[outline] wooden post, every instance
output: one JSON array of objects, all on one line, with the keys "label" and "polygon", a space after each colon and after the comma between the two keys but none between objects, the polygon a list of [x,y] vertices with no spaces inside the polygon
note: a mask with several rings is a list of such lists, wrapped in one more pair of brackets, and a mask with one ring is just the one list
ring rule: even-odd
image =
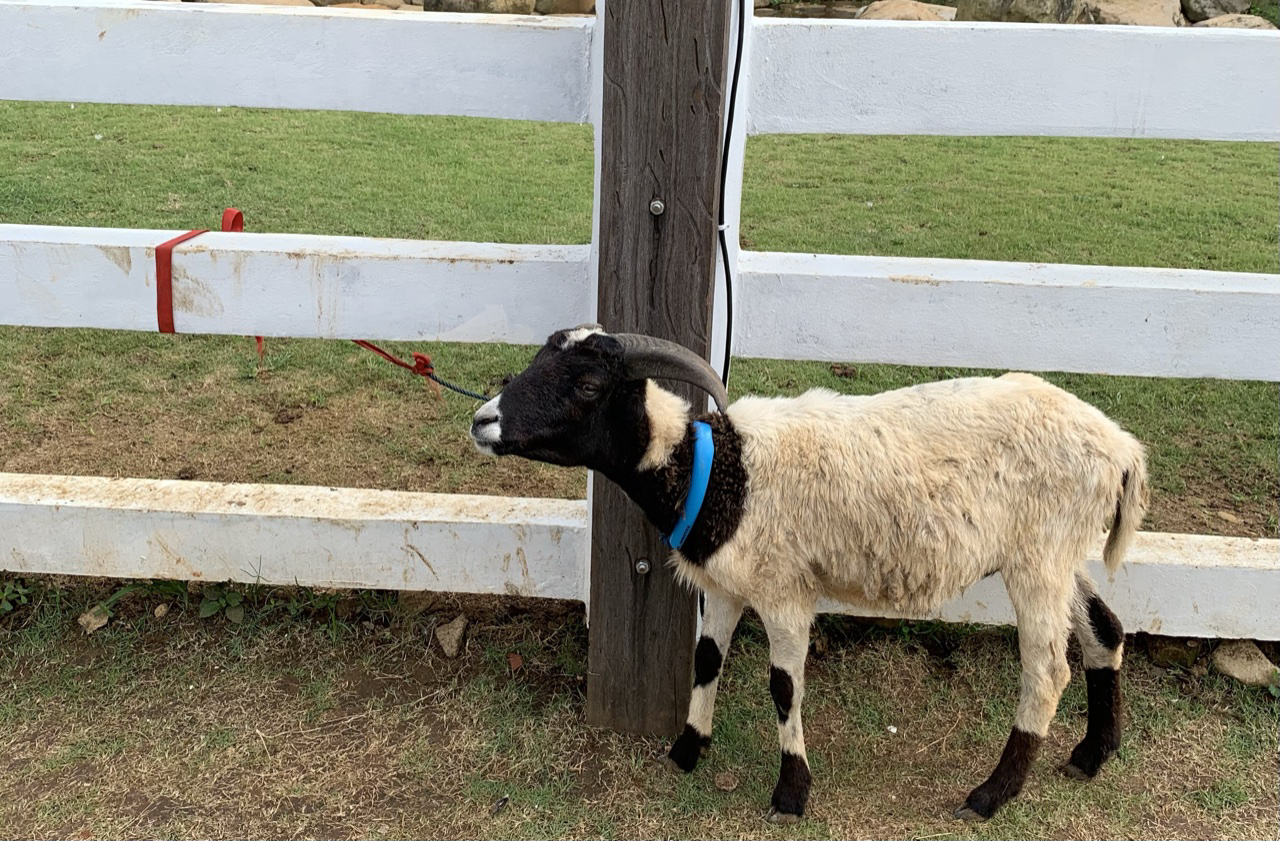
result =
[{"label": "wooden post", "polygon": [[[709,351],[716,258],[716,218],[730,1],[722,0],[607,0],[599,19],[603,26],[603,99],[598,141],[600,153],[597,240],[599,252],[598,320],[610,331],[640,332],[676,341],[706,357]],[[669,552],[633,502],[608,481],[596,476],[592,489],[590,641],[587,722],[627,732],[674,735],[684,721],[691,687],[696,615],[694,594],[677,584],[665,563]],[[706,395],[683,385],[677,390],[698,407],[706,406]],[[635,570],[640,560],[649,562],[647,575]]]}]

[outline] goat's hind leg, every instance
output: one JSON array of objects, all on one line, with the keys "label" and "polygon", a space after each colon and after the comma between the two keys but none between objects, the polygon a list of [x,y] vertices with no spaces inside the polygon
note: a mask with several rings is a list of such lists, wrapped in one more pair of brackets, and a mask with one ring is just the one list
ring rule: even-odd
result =
[{"label": "goat's hind leg", "polygon": [[804,672],[809,640],[809,628],[813,618],[811,610],[806,616],[802,611],[788,611],[778,616],[757,608],[770,640],[770,692],[776,706],[780,749],[780,774],[771,799],[770,820],[775,823],[795,823],[803,817],[811,786],[811,776],[805,748],[801,712],[805,686]]},{"label": "goat's hind leg", "polygon": [[1064,774],[1078,780],[1090,780],[1120,744],[1122,695],[1119,680],[1119,669],[1122,661],[1124,637],[1121,624],[1097,594],[1093,582],[1083,574],[1077,577],[1077,591],[1072,613],[1073,631],[1080,645],[1086,680],[1088,704],[1088,723],[1085,737],[1073,750],[1069,760],[1061,769]]},{"label": "goat's hind leg", "polygon": [[1013,728],[997,766],[987,780],[971,792],[964,803],[955,810],[956,817],[967,820],[984,820],[1020,792],[1056,711],[1061,694],[1071,675],[1065,656],[1071,623],[1074,582],[1069,579],[1060,586],[1049,580],[1020,580],[1006,575],[1006,585],[1016,613],[1022,670],[1020,699]]},{"label": "goat's hind leg", "polygon": [[740,601],[708,591],[703,595],[702,629],[695,653],[695,677],[686,724],[665,758],[669,766],[685,772],[694,771],[704,749],[710,744],[718,682],[734,631],[742,613],[743,605]]}]

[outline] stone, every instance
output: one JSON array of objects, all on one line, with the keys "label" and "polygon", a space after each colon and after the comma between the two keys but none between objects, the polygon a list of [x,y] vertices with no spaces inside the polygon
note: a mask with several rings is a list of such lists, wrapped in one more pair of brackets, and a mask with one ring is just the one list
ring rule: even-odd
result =
[{"label": "stone", "polygon": [[595,8],[595,0],[535,0],[535,11],[540,14],[594,14]]},{"label": "stone", "polygon": [[1221,16],[1246,13],[1250,7],[1252,0],[1181,0],[1181,8],[1188,21],[1199,22]]},{"label": "stone", "polygon": [[446,625],[438,626],[435,630],[435,635],[445,656],[452,659],[458,656],[468,621],[465,614],[461,614],[452,621]]},{"label": "stone", "polygon": [[254,5],[298,6],[309,7],[314,7],[314,4],[309,0],[217,0],[217,2],[222,2],[235,4]]},{"label": "stone", "polygon": [[1215,668],[1220,672],[1246,685],[1263,687],[1280,682],[1280,669],[1270,661],[1253,641],[1247,640],[1223,641],[1214,651],[1212,661]]},{"label": "stone", "polygon": [[1278,28],[1268,20],[1260,16],[1245,14],[1227,14],[1194,23],[1193,27],[1212,27],[1274,30]]},{"label": "stone", "polygon": [[943,19],[927,5],[916,0],[875,0],[862,11],[860,19],[871,20],[933,21],[938,22]]},{"label": "stone", "polygon": [[1183,16],[1179,0],[1080,0],[1077,23],[1122,25],[1157,26],[1169,27],[1186,25],[1186,20]]},{"label": "stone", "polygon": [[473,13],[512,14],[529,15],[534,13],[535,5],[535,0],[425,0],[423,6],[426,11]]},{"label": "stone", "polygon": [[1078,0],[959,0],[954,17],[955,21],[991,21],[1045,23],[1075,23],[1078,18]]},{"label": "stone", "polygon": [[935,13],[940,18],[945,21],[955,21],[957,11],[955,6],[940,5],[928,3],[921,4]]},{"label": "stone", "polygon": [[1176,668],[1187,669],[1192,666],[1200,652],[1202,644],[1201,640],[1156,636],[1146,637],[1146,653],[1152,663],[1163,668]]}]

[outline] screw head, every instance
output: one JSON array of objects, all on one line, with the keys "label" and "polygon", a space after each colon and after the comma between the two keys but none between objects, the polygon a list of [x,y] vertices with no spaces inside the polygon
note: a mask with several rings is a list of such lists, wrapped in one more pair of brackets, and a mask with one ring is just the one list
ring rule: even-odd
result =
[{"label": "screw head", "polygon": [[665,210],[665,203],[660,199],[655,199],[650,202],[649,209],[652,215],[657,216],[661,215]]},{"label": "screw head", "polygon": [[635,567],[636,573],[642,575],[647,574],[650,570],[650,562],[644,558],[636,560]]}]

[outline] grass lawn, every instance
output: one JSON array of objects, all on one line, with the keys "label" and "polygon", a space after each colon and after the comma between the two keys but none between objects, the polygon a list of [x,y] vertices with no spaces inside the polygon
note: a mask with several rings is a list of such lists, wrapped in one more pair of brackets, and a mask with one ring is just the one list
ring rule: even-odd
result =
[{"label": "grass lawn", "polygon": [[[661,742],[593,731],[581,725],[586,641],[580,608],[499,600],[247,590],[245,624],[198,618],[182,587],[152,584],[120,599],[110,625],[86,638],[73,620],[121,585],[31,581],[31,601],[0,617],[0,836],[13,837],[1025,837],[1274,837],[1276,701],[1197,669],[1172,672],[1129,658],[1130,736],[1114,765],[1086,787],[1051,772],[1083,731],[1083,686],[1073,682],[1026,793],[989,824],[971,828],[949,820],[950,808],[992,768],[1016,705],[1016,644],[1009,632],[914,624],[884,628],[824,617],[815,636],[805,717],[816,782],[811,820],[790,830],[761,822],[777,761],[763,634],[748,622],[734,643],[712,752],[698,775],[671,778],[649,762]],[[0,102],[0,222],[178,229],[212,226],[228,204],[244,209],[250,230],[514,242],[586,243],[590,233],[591,139],[586,128],[481,120],[205,109],[134,108]],[[465,434],[472,402],[444,395],[346,342],[270,340],[262,373],[250,338],[0,328],[0,470],[581,497],[584,472],[477,458]],[[756,249],[1278,271],[1275,145],[1033,139],[767,137],[749,143],[742,235]],[[1049,375],[1109,413],[1150,446],[1155,499],[1147,529],[1276,536],[1280,411],[1275,384]],[[742,360],[730,391],[789,394],[816,384],[860,394],[966,372],[950,369]],[[423,344],[443,377],[490,390],[529,359],[530,347]],[[431,629],[462,609],[474,623],[464,655],[448,661],[430,641]]]},{"label": "grass lawn", "polygon": [[714,744],[695,775],[674,775],[652,761],[664,743],[582,726],[586,636],[580,609],[553,603],[488,600],[464,605],[473,625],[459,659],[445,659],[428,635],[460,608],[453,603],[399,604],[391,594],[319,595],[251,590],[244,624],[232,627],[220,616],[201,621],[174,591],[139,592],[118,602],[112,623],[88,638],[74,625],[74,616],[110,590],[82,588],[45,593],[0,628],[0,781],[0,835],[17,838],[878,838],[1275,838],[1276,703],[1264,690],[1244,689],[1210,673],[1167,672],[1134,655],[1127,664],[1128,738],[1114,760],[1088,785],[1069,780],[1053,771],[1084,732],[1085,690],[1077,672],[1023,794],[985,825],[971,826],[950,819],[950,811],[992,768],[1003,746],[1016,703],[1016,643],[1011,633],[919,624],[884,629],[830,616],[821,620],[808,668],[804,723],[815,782],[809,819],[797,827],[774,827],[762,819],[777,770],[775,716],[767,689],[768,656],[762,629],[748,618],[738,632],[721,686]]}]

